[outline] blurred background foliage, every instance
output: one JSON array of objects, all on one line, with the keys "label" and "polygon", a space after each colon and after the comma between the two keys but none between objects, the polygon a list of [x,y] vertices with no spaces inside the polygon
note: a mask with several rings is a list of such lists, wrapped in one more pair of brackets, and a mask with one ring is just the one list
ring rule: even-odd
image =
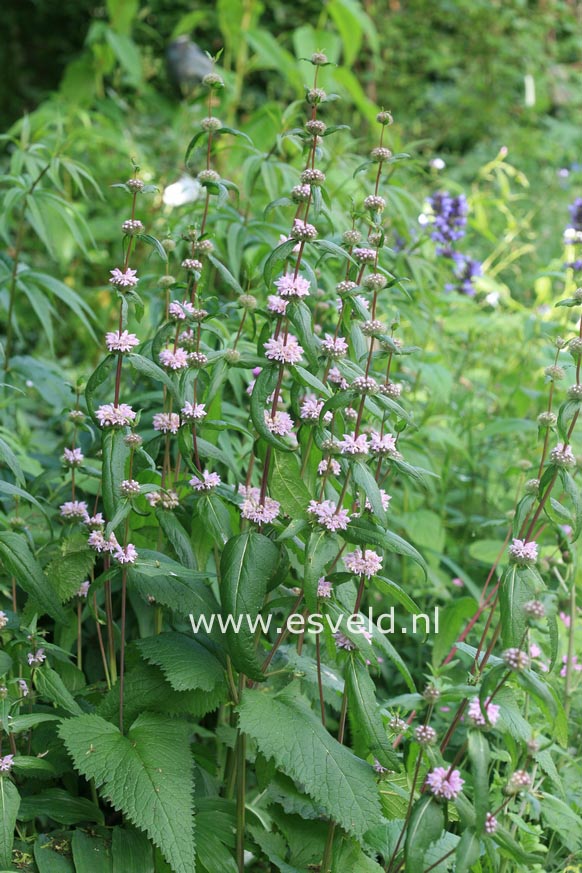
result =
[{"label": "blurred background foliage", "polygon": [[[461,576],[473,595],[478,591],[472,575],[482,573],[500,548],[517,485],[526,478],[540,438],[534,419],[547,401],[543,370],[554,358],[547,337],[571,331],[578,315],[552,305],[572,287],[575,275],[563,265],[575,255],[561,240],[582,181],[582,3],[563,0],[277,0],[226,0],[194,4],[188,0],[59,0],[7,0],[2,9],[4,39],[0,48],[4,80],[0,99],[3,212],[0,231],[5,247],[0,263],[0,301],[6,325],[11,283],[18,283],[9,375],[21,398],[16,409],[14,449],[29,472],[58,452],[62,409],[74,401],[73,383],[88,376],[101,356],[99,332],[111,327],[114,304],[107,283],[110,269],[121,262],[120,223],[126,217],[124,194],[109,187],[131,176],[131,160],[140,165],[142,178],[157,187],[141,217],[157,239],[175,238],[200,217],[201,200],[179,204],[169,196],[204,165],[197,147],[185,162],[184,153],[205,111],[198,82],[208,62],[203,52],[217,53],[227,87],[215,114],[252,138],[220,138],[216,168],[241,188],[241,211],[234,196],[211,214],[220,258],[240,283],[264,299],[257,266],[290,225],[289,208],[265,209],[295,185],[302,152],[293,130],[299,122],[307,66],[299,60],[322,48],[336,65],[322,69],[321,85],[342,98],[326,107],[326,121],[351,127],[325,140],[323,159],[331,201],[317,218],[323,232],[336,239],[349,227],[352,202],[368,192],[364,174],[354,175],[379,133],[374,118],[381,105],[394,113],[390,147],[411,157],[396,164],[388,189],[386,267],[407,280],[383,313],[401,321],[404,342],[422,347],[422,355],[403,359],[396,375],[413,394],[419,437],[410,437],[411,461],[440,475],[427,483],[428,498],[403,485],[403,518],[409,535],[431,560],[430,594],[451,600],[450,575]],[[468,228],[460,250],[483,265],[472,298],[446,289],[454,280],[451,261],[439,257],[426,222],[427,199],[441,188],[468,196]],[[156,280],[166,271],[179,272],[180,247],[166,265],[153,246],[138,266],[146,309],[140,337],[157,323],[162,295]],[[328,261],[320,280],[329,293],[337,279]],[[223,306],[237,296],[216,279]],[[184,60],[184,37],[200,48]],[[418,646],[413,653],[424,664],[426,653]]]}]

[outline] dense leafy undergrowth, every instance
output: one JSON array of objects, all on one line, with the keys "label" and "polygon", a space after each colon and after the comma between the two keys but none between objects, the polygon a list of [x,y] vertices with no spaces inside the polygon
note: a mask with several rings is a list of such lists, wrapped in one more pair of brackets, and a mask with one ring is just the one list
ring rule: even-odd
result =
[{"label": "dense leafy undergrowth", "polygon": [[[580,304],[574,269],[582,223],[574,205],[564,260],[557,228],[555,260],[532,288],[510,287],[502,272],[529,253],[513,210],[527,181],[500,155],[482,169],[468,197],[445,185],[438,163],[410,194],[407,154],[394,153],[390,113],[381,110],[362,156],[344,125],[325,122],[334,102],[326,56],[318,52],[299,68],[310,75],[304,99],[281,113],[283,128],[268,149],[220,120],[223,83],[217,68],[205,78],[206,100],[185,157],[196,178],[164,190],[140,168],[108,190],[106,207],[90,171],[51,129],[21,124],[9,139],[1,229],[8,247],[0,263],[5,318],[0,549],[4,603],[1,619],[0,869],[4,870],[136,873],[256,871],[482,871],[558,871],[582,859],[579,667],[576,656],[576,543],[582,524],[574,432],[582,401]],[[118,214],[119,239],[108,247],[105,210]],[[487,253],[481,264],[472,255],[472,245]]]}]

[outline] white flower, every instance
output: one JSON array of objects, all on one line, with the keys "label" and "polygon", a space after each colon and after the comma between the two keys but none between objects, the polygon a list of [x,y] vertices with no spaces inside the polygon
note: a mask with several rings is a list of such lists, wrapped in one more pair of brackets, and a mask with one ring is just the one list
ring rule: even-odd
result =
[{"label": "white flower", "polygon": [[221,484],[221,478],[217,473],[204,470],[204,472],[193,477],[189,480],[189,484],[197,491],[203,492],[204,491],[209,491]]},{"label": "white flower", "polygon": [[303,349],[299,344],[295,336],[288,334],[286,337],[270,338],[264,345],[266,357],[271,360],[289,364],[297,364],[302,361]]},{"label": "white flower", "polygon": [[136,414],[130,405],[123,403],[116,406],[113,404],[107,404],[103,405],[96,410],[96,416],[101,427],[120,427],[127,426],[135,420]]},{"label": "white flower", "polygon": [[332,583],[323,576],[318,579],[317,597],[327,598],[331,597],[331,595],[333,588]]},{"label": "white flower", "polygon": [[339,385],[340,389],[344,390],[348,388],[348,384],[347,380],[343,377],[341,373],[337,367],[330,368],[328,375],[328,380],[333,384]]},{"label": "white flower", "polygon": [[123,271],[118,268],[113,269],[111,272],[111,277],[109,281],[111,284],[122,287],[133,287],[138,283],[137,271],[129,268]]},{"label": "white flower", "polygon": [[170,303],[168,311],[170,316],[171,317],[177,320],[185,320],[188,316],[192,316],[194,313],[194,307],[192,303],[188,301],[179,302],[175,301]]},{"label": "white flower", "polygon": [[342,454],[357,455],[363,454],[364,455],[369,453],[369,446],[366,434],[361,434],[356,436],[355,432],[351,434],[345,434],[339,444],[340,448]]},{"label": "white flower", "polygon": [[538,556],[538,546],[535,541],[527,542],[524,540],[514,538],[509,548],[510,559],[515,563],[525,565],[536,563]]},{"label": "white flower", "polygon": [[348,345],[345,339],[341,337],[334,337],[326,332],[324,339],[321,344],[321,348],[326,355],[332,358],[337,359],[345,356],[348,351]]},{"label": "white flower", "polygon": [[264,415],[265,424],[271,432],[281,436],[286,436],[292,431],[294,423],[293,420],[288,413],[279,411],[276,412],[272,417],[269,411],[265,410]]},{"label": "white flower", "polygon": [[268,295],[267,309],[270,311],[280,315],[284,315],[286,311],[289,301],[275,295]]},{"label": "white flower", "polygon": [[359,546],[353,552],[344,555],[344,562],[348,570],[355,575],[364,575],[369,578],[377,573],[382,567],[382,559],[375,551],[367,549],[363,553]]},{"label": "white flower", "polygon": [[178,347],[175,351],[170,349],[163,349],[159,354],[159,358],[161,365],[169,369],[176,370],[187,367],[189,362],[189,354],[185,349]]},{"label": "white flower", "polygon": [[338,508],[337,504],[330,500],[326,500],[319,502],[311,499],[307,512],[314,515],[320,525],[331,531],[342,530],[346,529],[350,520],[349,512],[347,510]]},{"label": "white flower", "polygon": [[153,416],[153,426],[155,430],[165,433],[170,433],[174,434],[178,432],[180,425],[180,416],[176,413],[158,413]]},{"label": "white flower", "polygon": [[402,458],[401,453],[397,450],[396,443],[396,439],[393,435],[389,434],[380,435],[380,433],[373,431],[370,436],[370,445],[372,452],[379,454],[385,454],[395,459]]},{"label": "white flower", "polygon": [[203,419],[208,414],[205,410],[205,404],[193,404],[189,402],[186,402],[184,407],[182,407],[181,412],[182,418],[186,421],[198,421]]},{"label": "white flower", "polygon": [[239,490],[243,494],[245,498],[241,507],[241,516],[258,524],[269,523],[275,520],[279,514],[280,510],[280,504],[275,500],[269,497],[265,497],[262,504],[260,500],[260,489],[256,488],[248,488],[241,486]]},{"label": "white flower", "polygon": [[341,465],[337,460],[332,458],[328,458],[321,461],[318,466],[318,472],[321,476],[329,470],[333,475],[338,476],[341,471]]},{"label": "white flower", "polygon": [[279,294],[283,298],[302,298],[309,295],[310,282],[299,275],[295,277],[292,273],[287,273],[274,282]]},{"label": "white flower", "polygon": [[[468,708],[468,717],[472,724],[483,728],[489,724],[494,727],[498,720],[500,713],[500,707],[490,701],[490,697],[485,699],[482,712],[479,697],[474,697],[470,702]],[[487,713],[485,719],[483,712]]]},{"label": "white flower", "polygon": [[134,544],[128,543],[125,547],[119,546],[113,554],[114,559],[119,563],[124,564],[133,563],[137,560],[138,554]]},{"label": "white flower", "polygon": [[62,457],[62,461],[64,465],[71,467],[77,467],[81,465],[84,459],[84,456],[80,448],[76,448],[70,449],[65,447],[64,452]]},{"label": "white flower", "polygon": [[120,351],[118,352],[126,353],[130,352],[135,346],[139,345],[140,341],[136,335],[125,330],[120,333],[119,331],[109,332],[105,335],[106,346],[109,352]]},{"label": "white flower", "polygon": [[63,503],[60,507],[60,514],[65,518],[77,518],[86,519],[88,516],[88,510],[87,503],[83,501],[70,501]]},{"label": "white flower", "polygon": [[89,535],[88,542],[89,546],[98,552],[112,553],[119,548],[119,544],[114,533],[113,533],[106,539],[101,531],[96,530]]}]

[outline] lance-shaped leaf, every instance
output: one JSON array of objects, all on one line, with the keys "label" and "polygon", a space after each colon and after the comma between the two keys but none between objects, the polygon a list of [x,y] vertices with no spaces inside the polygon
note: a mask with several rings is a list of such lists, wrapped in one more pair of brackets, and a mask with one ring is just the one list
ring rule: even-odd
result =
[{"label": "lance-shaped leaf", "polygon": [[126,477],[125,472],[130,450],[125,443],[125,428],[109,428],[103,431],[102,439],[103,461],[102,484],[103,502],[106,516],[109,520],[114,518],[118,506],[121,502],[120,489],[121,483]]},{"label": "lance-shaped leaf", "polygon": [[16,822],[20,803],[20,795],[14,783],[8,778],[4,776],[0,776],[0,815],[1,819],[0,828],[0,867],[8,870],[12,868],[12,848],[14,839]]},{"label": "lance-shaped leaf", "polygon": [[455,852],[455,873],[469,873],[473,866],[480,856],[481,850],[480,842],[479,838],[474,831],[467,829],[462,835]]},{"label": "lance-shaped leaf", "polygon": [[287,308],[286,313],[294,328],[299,338],[301,344],[310,363],[315,370],[317,370],[319,354],[320,354],[320,342],[316,337],[313,328],[311,311],[304,302],[298,300],[290,303]]},{"label": "lance-shaped leaf", "polygon": [[89,413],[95,424],[100,427],[98,420],[95,413],[95,400],[94,396],[97,389],[107,380],[115,365],[117,360],[117,356],[111,353],[102,361],[91,375],[87,383],[85,391],[85,397]]},{"label": "lance-shaped leaf", "polygon": [[357,659],[352,657],[348,665],[346,676],[346,685],[348,697],[348,712],[350,716],[350,722],[355,733],[360,736],[372,755],[379,761],[381,765],[392,770],[400,770],[400,763],[397,754],[393,751],[383,724],[375,694],[375,687],[366,667]]},{"label": "lance-shaped leaf", "polygon": [[373,769],[330,735],[310,708],[302,700],[292,696],[292,691],[288,687],[283,694],[276,696],[256,690],[245,690],[238,710],[240,729],[253,738],[263,755],[273,759],[280,770],[298,783],[309,796],[319,803],[331,818],[356,837],[361,837],[369,829],[381,821],[381,812]]},{"label": "lance-shaped leaf", "polygon": [[365,519],[356,518],[351,521],[343,535],[347,541],[371,548],[378,547],[383,550],[412,558],[422,569],[426,576],[426,564],[419,552],[409,543],[398,535],[390,531],[385,531]]},{"label": "lance-shaped leaf", "polygon": [[383,506],[381,493],[375,478],[366,464],[360,461],[356,461],[351,465],[352,473],[355,482],[359,487],[361,496],[369,501],[375,516],[383,525],[386,523],[386,512]]},{"label": "lance-shaped leaf", "polygon": [[475,822],[477,832],[482,832],[485,823],[486,815],[489,810],[489,784],[488,771],[490,756],[490,750],[488,742],[484,734],[479,730],[469,730],[468,735],[468,751],[473,779],[474,794]]},{"label": "lance-shaped leaf", "polygon": [[325,568],[337,557],[339,550],[337,538],[328,531],[318,529],[313,532],[308,541],[305,552],[304,577],[304,590],[306,603],[311,612],[317,611],[317,590],[319,578],[325,575]]},{"label": "lance-shaped leaf", "polygon": [[221,596],[223,617],[226,622],[231,615],[235,627],[230,624],[225,636],[228,651],[236,669],[255,680],[260,681],[264,678],[256,651],[254,622],[262,609],[270,580],[279,562],[279,551],[276,545],[264,535],[251,531],[232,537],[225,546],[221,560]]},{"label": "lance-shaped leaf", "polygon": [[182,406],[182,400],[175,381],[160,367],[150,359],[136,353],[133,353],[126,356],[129,363],[132,367],[152,379],[164,385],[168,390],[178,405]]},{"label": "lance-shaped leaf", "polygon": [[10,572],[16,579],[19,585],[30,597],[38,609],[56,619],[62,621],[66,621],[66,614],[60,605],[58,597],[52,589],[40,565],[31,551],[25,538],[20,534],[13,532],[0,532],[0,556]]},{"label": "lance-shaped leaf", "polygon": [[506,570],[501,581],[500,590],[500,610],[503,646],[508,647],[519,647],[522,643],[527,626],[527,619],[524,609],[526,603],[536,597],[536,578],[529,572],[529,568],[511,564]]},{"label": "lance-shaped leaf", "polygon": [[423,795],[417,801],[413,809],[407,830],[405,848],[406,864],[405,869],[406,873],[418,873],[425,868],[424,859],[430,844],[439,839],[444,829],[444,810],[442,805],[429,796]]},{"label": "lance-shaped leaf", "polygon": [[285,513],[294,519],[301,518],[307,518],[306,510],[309,504],[311,496],[301,476],[300,467],[296,458],[288,453],[284,454],[274,452],[272,462],[271,494],[280,503]]},{"label": "lance-shaped leaf", "polygon": [[115,726],[96,715],[84,715],[65,721],[59,731],[77,770],[88,779],[93,779],[101,794],[105,797],[135,825],[146,832],[161,851],[175,873],[194,869],[195,861],[193,804],[192,799],[193,777],[188,725],[160,716],[145,712],[134,723],[125,737]]}]

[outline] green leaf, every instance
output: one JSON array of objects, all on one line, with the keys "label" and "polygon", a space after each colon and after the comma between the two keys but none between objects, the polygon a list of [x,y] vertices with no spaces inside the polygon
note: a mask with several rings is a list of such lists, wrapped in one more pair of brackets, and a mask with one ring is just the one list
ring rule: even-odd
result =
[{"label": "green leaf", "polygon": [[86,536],[73,536],[61,542],[61,553],[52,560],[46,568],[46,573],[52,587],[63,602],[70,600],[77,592],[82,582],[87,580],[95,562],[95,552],[88,547]]},{"label": "green leaf", "polygon": [[536,591],[532,576],[527,572],[527,568],[512,564],[506,569],[500,584],[500,609],[502,632],[503,647],[520,647],[527,627],[527,619],[524,609],[526,603],[535,598]]},{"label": "green leaf", "polygon": [[308,306],[303,301],[297,300],[289,303],[286,313],[298,336],[307,358],[314,371],[318,369],[320,350],[320,343],[315,334],[313,327],[313,320],[311,312]]},{"label": "green leaf", "polygon": [[351,521],[343,535],[346,540],[361,546],[378,547],[386,551],[412,558],[422,569],[425,575],[427,571],[425,561],[419,553],[413,546],[398,535],[392,532],[383,530],[364,519],[356,518]]},{"label": "green leaf", "polygon": [[173,548],[180,563],[186,567],[196,569],[196,562],[189,536],[184,528],[177,518],[175,513],[171,511],[162,509],[157,509],[155,513],[161,528]]},{"label": "green leaf", "polygon": [[325,574],[325,567],[337,557],[339,549],[337,538],[325,530],[316,530],[310,535],[305,552],[304,577],[304,589],[306,604],[311,612],[315,612],[317,608],[317,590],[319,578]]},{"label": "green leaf", "polygon": [[39,873],[75,873],[73,862],[70,857],[55,849],[52,835],[46,834],[42,834],[35,840],[33,852],[35,860]]},{"label": "green leaf", "polygon": [[150,359],[136,353],[132,353],[125,356],[129,364],[136,370],[144,374],[154,381],[158,382],[166,387],[180,408],[182,405],[182,400],[175,381],[160,367]]},{"label": "green leaf", "polygon": [[473,866],[480,856],[481,850],[481,846],[479,838],[474,831],[467,829],[463,833],[456,849],[455,856],[455,873],[469,873]]},{"label": "green leaf", "polygon": [[110,845],[104,837],[97,835],[90,835],[77,828],[72,835],[71,847],[76,873],[112,873],[112,858]]},{"label": "green leaf", "polygon": [[93,339],[97,340],[92,326],[90,322],[95,320],[95,314],[92,309],[83,298],[64,283],[49,274],[31,271],[27,271],[25,275],[27,280],[30,279],[38,285],[53,294],[67,306],[83,324]]},{"label": "green leaf", "polygon": [[34,685],[40,696],[50,701],[59,707],[74,715],[80,715],[83,711],[64,684],[60,676],[48,664],[44,664],[42,667],[34,671]]},{"label": "green leaf", "polygon": [[[185,692],[174,691],[159,668],[141,661],[127,673],[125,688],[124,714],[128,724],[144,711],[159,713],[168,716],[188,714],[199,720],[226,701],[228,697],[228,689],[226,682],[210,692],[198,690]],[[99,708],[99,714],[108,720],[117,723],[119,716],[119,688],[117,683],[106,695]]]},{"label": "green leaf", "polygon": [[85,391],[85,397],[88,411],[95,425],[100,428],[101,427],[95,413],[95,405],[94,396],[96,391],[109,377],[117,361],[117,356],[111,353],[101,362],[88,379]]},{"label": "green leaf", "polygon": [[20,498],[34,505],[50,523],[46,510],[36,498],[27,491],[21,488],[3,480],[0,480],[0,494],[4,493],[16,498]]},{"label": "green leaf", "polygon": [[154,869],[152,847],[144,834],[134,829],[116,827],[113,831],[112,844],[113,866],[113,873],[154,873]]},{"label": "green leaf", "polygon": [[194,869],[195,864],[193,804],[192,800],[193,778],[188,725],[169,721],[164,716],[144,713],[133,723],[126,737],[113,725],[96,715],[85,715],[68,720],[61,725],[59,732],[78,770],[88,779],[93,779],[103,795],[136,826],[144,830],[161,851],[175,873]]},{"label": "green leaf", "polygon": [[162,260],[165,262],[167,261],[167,253],[164,248],[161,242],[157,238],[152,235],[148,234],[138,234],[136,239],[138,239],[154,249]]},{"label": "green leaf", "polygon": [[475,824],[478,834],[483,831],[487,812],[489,811],[489,783],[488,772],[490,757],[490,750],[488,742],[483,732],[479,730],[468,730],[468,751],[473,779],[475,816],[476,816]]},{"label": "green leaf", "polygon": [[419,614],[421,610],[418,604],[396,583],[386,577],[376,576],[374,586],[383,591],[388,595],[393,598],[403,606],[410,612]]},{"label": "green leaf", "polygon": [[279,563],[279,551],[275,544],[264,535],[251,531],[231,538],[225,546],[221,559],[221,594],[222,612],[224,619],[230,614],[236,620],[240,620],[240,629],[237,634],[230,626],[225,635],[225,642],[232,661],[237,670],[255,680],[260,681],[264,678],[255,648],[255,631],[249,627],[249,621],[256,619],[262,609],[270,580]]},{"label": "green leaf", "polygon": [[530,869],[535,865],[544,864],[545,858],[541,855],[526,851],[509,831],[500,824],[492,838],[492,839],[512,857],[516,861],[521,864],[525,864]]},{"label": "green leaf", "polygon": [[168,632],[137,641],[137,647],[145,660],[160,667],[172,687],[178,691],[198,689],[210,691],[224,681],[224,668],[213,654],[193,637],[174,632]]},{"label": "green leaf", "polygon": [[573,529],[571,537],[573,542],[577,540],[582,530],[582,491],[568,471],[564,469],[560,469],[560,476],[564,490],[570,499],[573,505]]},{"label": "green leaf", "polygon": [[12,664],[13,664],[11,655],[6,651],[0,650],[0,676],[3,676],[9,672],[12,668]]},{"label": "green leaf", "polygon": [[382,525],[386,525],[386,512],[383,507],[380,491],[375,478],[366,464],[360,461],[356,461],[351,466],[353,477],[355,482],[359,487],[363,493],[364,502],[367,497],[371,505],[374,515],[379,520]]},{"label": "green leaf", "polygon": [[271,367],[265,367],[257,377],[251,397],[251,416],[254,426],[261,437],[267,442],[283,452],[292,452],[294,448],[271,432],[265,422],[265,411],[271,412],[267,408],[267,399],[275,390],[278,381],[279,369]]},{"label": "green leaf", "polygon": [[113,29],[120,33],[128,35],[131,31],[131,26],[139,10],[139,0],[107,0],[106,5]]},{"label": "green leaf", "polygon": [[24,536],[13,532],[0,532],[0,555],[11,574],[15,576],[20,587],[29,595],[33,602],[41,611],[60,621],[66,621],[66,614],[60,604],[56,595],[50,587],[40,565],[32,553]]},{"label": "green leaf", "polygon": [[7,870],[12,867],[12,850],[15,832],[16,822],[20,805],[20,795],[14,783],[3,775],[0,779],[0,811],[1,817],[0,840],[0,866]]},{"label": "green leaf", "polygon": [[56,715],[44,713],[34,713],[25,715],[17,715],[10,719],[9,732],[14,734],[30,730],[39,724],[56,721],[60,721],[61,717]]},{"label": "green leaf", "polygon": [[146,601],[151,595],[159,603],[170,608],[182,616],[192,613],[196,615],[203,613],[210,614],[218,611],[218,605],[211,590],[205,583],[208,576],[185,567],[159,553],[140,548],[138,561],[128,568],[128,582]]},{"label": "green leaf", "polygon": [[14,771],[18,774],[40,778],[53,778],[58,775],[56,769],[52,763],[48,760],[34,756],[22,755],[18,755],[14,758],[13,765]]},{"label": "green leaf", "polygon": [[413,808],[406,834],[405,850],[406,864],[405,869],[406,873],[417,873],[425,869],[424,858],[430,844],[439,839],[444,829],[444,807],[428,795],[423,795],[416,802]]},{"label": "green leaf", "polygon": [[132,87],[137,88],[142,84],[142,66],[140,53],[138,48],[130,37],[116,32],[108,27],[105,32],[106,39],[114,54],[121,68],[126,72],[129,83]]},{"label": "green leaf", "polygon": [[24,474],[20,464],[16,456],[8,444],[2,439],[0,439],[0,458],[9,468],[13,474],[18,484],[22,486],[25,484]]},{"label": "green leaf", "polygon": [[201,495],[198,501],[197,506],[198,513],[204,530],[209,532],[215,543],[222,548],[232,535],[232,530],[230,513],[224,503],[219,496],[212,493]]},{"label": "green leaf", "polygon": [[208,259],[213,265],[220,275],[228,287],[234,290],[237,294],[242,295],[244,292],[239,283],[225,265],[221,263],[218,259],[211,255],[207,255]]},{"label": "green leaf", "polygon": [[347,260],[352,263],[356,263],[347,250],[328,240],[323,239],[313,240],[312,244],[318,248],[322,249],[324,253],[335,256],[343,260]]},{"label": "green leaf", "polygon": [[285,513],[294,519],[308,517],[306,512],[311,496],[301,477],[300,466],[295,456],[274,452],[272,456],[272,471],[270,487],[272,496],[280,503]]},{"label": "green leaf", "polygon": [[310,387],[325,398],[329,398],[329,389],[317,377],[301,366],[292,366],[290,369],[295,379],[305,386]]},{"label": "green leaf", "polygon": [[125,428],[108,428],[103,431],[102,436],[103,463],[102,470],[102,492],[105,514],[108,519],[113,519],[121,499],[120,492],[121,483],[126,477],[126,465],[129,459],[130,449],[125,443]]},{"label": "green leaf", "polygon": [[348,696],[348,711],[353,730],[360,735],[372,755],[384,766],[392,770],[399,770],[401,766],[398,756],[393,750],[382,721],[376,698],[374,682],[371,678],[365,665],[358,660],[352,657],[348,665],[346,676],[346,688]]},{"label": "green leaf", "polygon": [[92,822],[100,824],[104,824],[104,818],[100,809],[88,799],[79,797],[73,797],[66,790],[55,788],[50,788],[36,795],[28,795],[22,798],[19,815],[19,821],[31,821],[39,817],[46,817],[63,825],[70,825],[81,822]]},{"label": "green leaf", "polygon": [[562,703],[553,688],[548,685],[535,673],[531,670],[524,670],[514,674],[517,681],[537,702],[547,721],[547,725],[551,726],[553,735],[558,743],[565,749],[568,741],[568,723]]},{"label": "green leaf", "polygon": [[370,828],[382,821],[377,788],[372,767],[355,756],[349,749],[337,742],[322,725],[320,720],[302,700],[293,697],[288,687],[285,692],[275,697],[268,692],[246,689],[238,708],[240,729],[255,740],[260,751],[268,758],[273,758],[279,769],[303,787],[304,791],[320,804],[329,816],[351,834],[360,838]]},{"label": "green leaf", "polygon": [[464,624],[474,613],[477,607],[474,599],[470,597],[455,597],[454,601],[447,604],[445,608],[440,610],[440,633],[434,639],[432,662],[435,667],[439,667],[457,639]]},{"label": "green leaf", "polygon": [[271,285],[273,275],[279,264],[284,263],[292,253],[296,244],[296,240],[288,240],[275,248],[266,261],[263,272],[264,281],[267,286]]},{"label": "green leaf", "polygon": [[551,831],[556,831],[560,836],[562,841],[568,850],[573,853],[582,852],[582,819],[571,806],[559,798],[547,793],[543,793],[540,806],[542,818],[546,827]]}]

